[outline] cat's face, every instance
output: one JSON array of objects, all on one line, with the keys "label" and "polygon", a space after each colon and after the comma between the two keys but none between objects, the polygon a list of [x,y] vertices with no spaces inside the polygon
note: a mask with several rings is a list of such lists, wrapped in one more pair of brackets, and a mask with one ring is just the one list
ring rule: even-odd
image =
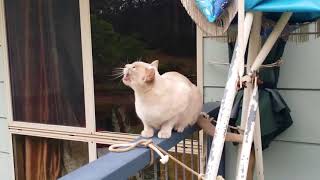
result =
[{"label": "cat's face", "polygon": [[156,73],[158,73],[157,70],[158,64],[158,60],[157,60],[155,61],[154,61],[150,64],[143,62],[135,62],[131,64],[126,64],[123,70],[123,76],[122,80],[124,84],[130,87],[134,90],[137,90],[142,89],[146,87],[152,83],[154,81]]}]

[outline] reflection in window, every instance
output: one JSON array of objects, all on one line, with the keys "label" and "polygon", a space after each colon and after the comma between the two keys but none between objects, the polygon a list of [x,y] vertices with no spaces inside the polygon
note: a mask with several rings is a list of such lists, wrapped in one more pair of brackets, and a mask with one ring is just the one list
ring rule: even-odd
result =
[{"label": "reflection in window", "polygon": [[15,172],[16,180],[55,180],[60,177],[88,163],[88,144],[83,142],[60,140],[26,136],[18,135],[14,135],[13,138],[14,155],[15,167]]},{"label": "reflection in window", "polygon": [[79,7],[79,0],[30,0],[26,1],[16,0],[5,0],[5,8],[7,28],[8,46],[11,81],[14,121],[20,121],[71,126],[85,126],[84,96],[83,85],[82,58]]},{"label": "reflection in window", "polygon": [[132,90],[122,84],[121,78],[114,79],[112,75],[115,68],[122,67],[124,64],[138,60],[150,62],[156,59],[160,60],[159,72],[162,73],[169,71],[177,71],[185,75],[195,83],[196,79],[196,32],[195,25],[185,11],[179,0],[152,0],[140,1],[126,0],[122,1],[114,0],[90,0],[91,15],[92,37],[93,53],[94,75],[95,91],[96,119],[97,131],[111,131],[133,133],[139,133],[142,129],[142,124],[136,114],[134,106],[134,96]]}]

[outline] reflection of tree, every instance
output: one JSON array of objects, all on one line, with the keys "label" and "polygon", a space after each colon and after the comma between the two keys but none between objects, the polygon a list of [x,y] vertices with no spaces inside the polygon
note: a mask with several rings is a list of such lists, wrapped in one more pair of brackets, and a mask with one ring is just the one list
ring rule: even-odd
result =
[{"label": "reflection of tree", "polygon": [[91,12],[112,24],[116,32],[138,38],[147,43],[149,49],[160,49],[165,51],[170,54],[182,56],[191,55],[195,55],[195,28],[194,24],[183,8],[179,0],[92,0]]},{"label": "reflection of tree", "polygon": [[187,76],[195,81],[194,75],[196,71],[195,58],[195,34],[195,26],[192,21],[183,8],[179,0],[90,0],[91,12],[92,38],[94,68],[95,96],[97,127],[98,130],[120,131],[122,132],[139,133],[141,129],[141,123],[136,115],[134,108],[134,100],[132,92],[118,80],[110,80],[113,68],[119,67],[127,63],[141,58],[145,61],[152,60],[159,58],[161,62],[159,68],[160,73],[171,71],[178,71]]},{"label": "reflection of tree", "polygon": [[93,54],[95,73],[97,75],[100,73],[104,73],[108,72],[110,74],[113,67],[118,67],[120,62],[125,62],[129,58],[136,58],[145,55],[147,51],[146,51],[144,43],[131,36],[119,36],[121,34],[114,32],[113,25],[102,19],[100,19],[93,15],[91,18],[92,30]]}]

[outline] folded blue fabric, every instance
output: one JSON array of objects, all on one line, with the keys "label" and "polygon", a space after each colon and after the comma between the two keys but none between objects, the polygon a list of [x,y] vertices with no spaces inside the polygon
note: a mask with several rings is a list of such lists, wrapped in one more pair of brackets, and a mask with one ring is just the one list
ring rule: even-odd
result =
[{"label": "folded blue fabric", "polygon": [[[313,21],[319,18],[320,18],[320,0],[246,0],[245,3],[245,7],[246,11],[255,11],[268,12],[272,12],[267,15],[267,17],[273,19],[277,19],[280,15],[280,13],[285,12],[294,12],[293,16],[290,18],[290,22],[293,23],[297,23],[308,22]],[[277,13],[274,12],[279,12]]]},{"label": "folded blue fabric", "polygon": [[[320,18],[320,0],[245,0],[245,7],[246,11],[253,11],[270,12],[266,17],[273,19],[277,19],[282,12],[294,12],[294,13],[290,20],[291,23],[297,23],[308,22],[313,21]],[[218,17],[222,14],[224,10],[227,6],[232,0],[195,0],[196,4],[199,9],[209,22],[213,22],[217,20]]]},{"label": "folded blue fabric", "polygon": [[222,14],[224,10],[227,6],[229,2],[229,0],[195,0],[197,6],[204,16],[206,17],[209,22],[213,22]]}]

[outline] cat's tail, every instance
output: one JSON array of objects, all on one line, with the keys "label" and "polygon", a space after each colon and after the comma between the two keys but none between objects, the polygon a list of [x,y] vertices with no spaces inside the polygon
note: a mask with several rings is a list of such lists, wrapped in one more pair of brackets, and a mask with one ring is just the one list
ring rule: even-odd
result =
[{"label": "cat's tail", "polygon": [[[209,115],[203,112],[201,112],[198,118],[197,123],[197,124],[206,134],[211,136],[214,137],[215,131],[215,126],[210,122],[214,119],[212,118],[210,118]],[[237,142],[242,142],[243,136],[244,135],[233,133],[227,132],[226,137],[226,141]]]}]

